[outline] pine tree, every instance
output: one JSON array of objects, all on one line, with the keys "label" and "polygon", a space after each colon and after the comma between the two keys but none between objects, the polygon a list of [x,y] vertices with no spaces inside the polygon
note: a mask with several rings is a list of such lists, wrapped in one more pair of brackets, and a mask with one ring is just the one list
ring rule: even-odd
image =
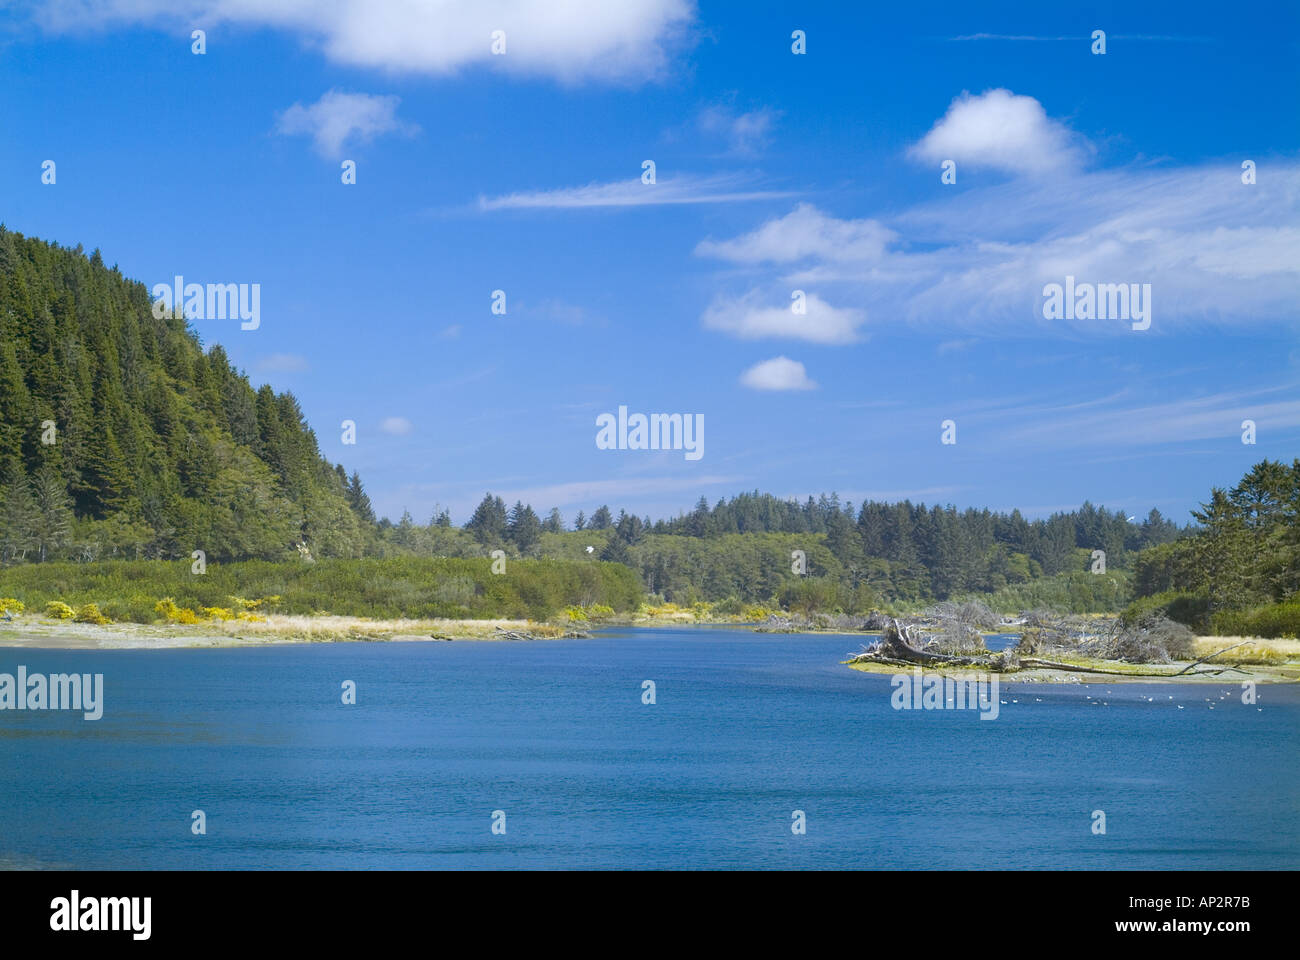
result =
[{"label": "pine tree", "polygon": [[488,493],[480,503],[465,526],[465,530],[471,533],[480,544],[495,546],[503,542],[506,538],[507,518],[507,511],[503,500]]},{"label": "pine tree", "polygon": [[373,524],[376,519],[370,499],[365,491],[358,473],[354,470],[347,485],[346,498],[349,506],[361,521],[368,524]]},{"label": "pine tree", "polygon": [[1242,605],[1247,566],[1251,558],[1251,538],[1240,512],[1223,489],[1213,487],[1210,502],[1201,505],[1201,510],[1192,512],[1193,517],[1205,528],[1193,541],[1193,554],[1202,573],[1210,616],[1220,610]]},{"label": "pine tree", "polygon": [[36,547],[40,516],[31,494],[29,483],[20,465],[13,463],[8,471],[8,478],[0,494],[0,562],[24,561],[28,552]]},{"label": "pine tree", "polygon": [[70,535],[72,519],[72,506],[64,481],[50,465],[44,465],[31,480],[32,495],[36,513],[33,535],[39,561],[44,562],[50,555],[66,546]]},{"label": "pine tree", "polygon": [[509,539],[521,553],[525,552],[540,540],[541,530],[541,525],[531,506],[527,506],[517,501],[510,513],[508,522],[507,535]]}]

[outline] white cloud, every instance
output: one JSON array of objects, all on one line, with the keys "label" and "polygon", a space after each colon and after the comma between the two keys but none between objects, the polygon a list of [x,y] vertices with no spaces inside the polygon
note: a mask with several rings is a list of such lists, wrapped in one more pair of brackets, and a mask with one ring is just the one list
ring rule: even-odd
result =
[{"label": "white cloud", "polygon": [[791,360],[782,355],[778,357],[759,363],[745,371],[739,380],[742,384],[753,389],[769,391],[790,391],[815,389],[817,384],[808,377],[803,363]]},{"label": "white cloud", "polygon": [[[433,75],[449,74],[475,64],[489,64],[504,71],[549,76],[569,83],[582,79],[644,79],[661,73],[671,50],[682,42],[696,12],[692,0],[488,0],[177,0],[50,0],[27,4],[34,18],[48,30],[63,31],[138,24],[189,29],[223,23],[285,30],[320,48],[330,60],[340,64],[405,73]],[[506,33],[506,54],[492,55],[491,34],[498,29]]]},{"label": "white cloud", "polygon": [[698,129],[704,134],[725,137],[731,151],[738,154],[752,155],[767,145],[778,113],[768,108],[762,108],[743,113],[737,113],[725,106],[713,105],[701,110],[696,121]]},{"label": "white cloud", "polygon": [[954,100],[946,113],[909,152],[918,159],[935,163],[951,160],[957,162],[959,174],[962,167],[989,168],[1020,174],[1042,175],[1060,169],[1080,166],[1086,155],[1086,142],[1062,124],[1048,117],[1042,105],[1035,98],[1015,94],[1005,89],[994,89],[976,97],[965,92]]},{"label": "white cloud", "polygon": [[790,214],[769,221],[750,233],[728,241],[705,240],[697,245],[696,254],[742,263],[790,262],[812,257],[830,260],[877,260],[898,235],[876,221],[868,219],[842,221],[826,215],[810,204],[800,203]]},{"label": "white cloud", "polygon": [[259,371],[266,372],[302,372],[309,369],[308,360],[303,356],[298,354],[280,353],[274,353],[266,356],[258,360],[256,366]]},{"label": "white cloud", "polygon": [[317,151],[328,157],[338,157],[349,142],[366,143],[385,133],[414,134],[419,127],[397,119],[396,112],[400,97],[345,93],[331,89],[315,103],[308,106],[296,103],[279,115],[276,128],[279,133],[287,135],[308,135],[312,137]]},{"label": "white cloud", "polygon": [[845,344],[861,339],[857,328],[866,320],[862,310],[835,308],[813,293],[806,293],[806,313],[796,315],[789,304],[782,306],[766,306],[766,301],[757,290],[737,298],[717,298],[706,311],[703,320],[705,327],[730,334],[741,339],[781,338],[802,340],[822,344]]},{"label": "white cloud", "polygon": [[516,193],[495,197],[479,197],[478,208],[484,211],[511,209],[565,209],[642,206],[660,204],[699,204],[755,201],[789,196],[784,192],[743,189],[745,180],[732,174],[707,177],[678,176],[649,184],[642,183],[638,175],[629,179],[605,183],[594,183],[581,187]]},{"label": "white cloud", "polygon": [[411,421],[403,417],[390,417],[384,419],[380,424],[380,429],[383,433],[395,436],[404,436],[410,434],[413,428]]},{"label": "white cloud", "polygon": [[[742,265],[751,287],[729,301],[715,300],[703,314],[704,325],[745,336],[797,334],[799,318],[780,307],[795,289],[814,290],[849,318],[848,332],[865,316],[974,334],[998,331],[1132,335],[1129,323],[1101,320],[1049,321],[1042,318],[1043,286],[1073,275],[1079,282],[1152,284],[1152,334],[1200,323],[1235,326],[1293,322],[1300,280],[1300,162],[1276,159],[1261,161],[1259,182],[1243,186],[1237,160],[1181,169],[1123,168],[1051,178],[1033,178],[936,194],[939,198],[876,220],[837,219],[807,206],[731,240],[705,240],[696,251]],[[810,300],[809,318],[816,342],[847,342],[846,325],[830,323],[842,336],[825,336]],[[785,273],[772,271],[772,263],[787,265]]]}]

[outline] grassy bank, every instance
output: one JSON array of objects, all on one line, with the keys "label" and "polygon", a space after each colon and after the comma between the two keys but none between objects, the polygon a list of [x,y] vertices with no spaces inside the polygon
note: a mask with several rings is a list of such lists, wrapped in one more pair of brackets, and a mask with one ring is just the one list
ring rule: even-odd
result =
[{"label": "grassy bank", "polygon": [[249,561],[208,565],[202,574],[193,573],[189,562],[111,560],[85,564],[65,562],[12,566],[0,570],[0,598],[16,599],[28,613],[44,613],[50,604],[63,604],[76,615],[92,603],[107,620],[139,623],[225,621],[243,617],[247,623],[267,614],[352,616],[379,619],[552,619],[569,607],[604,606],[618,613],[633,613],[641,601],[642,589],[635,573],[622,565],[589,561],[545,560],[507,560],[503,573],[493,573],[491,559],[397,557],[368,559],[275,562]]}]

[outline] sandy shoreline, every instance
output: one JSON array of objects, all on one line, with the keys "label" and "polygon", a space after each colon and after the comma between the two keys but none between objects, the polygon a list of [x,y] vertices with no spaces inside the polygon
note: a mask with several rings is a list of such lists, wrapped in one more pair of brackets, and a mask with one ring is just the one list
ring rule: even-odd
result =
[{"label": "sandy shoreline", "polygon": [[147,650],[252,647],[329,642],[503,641],[524,635],[529,639],[549,639],[563,636],[566,632],[550,625],[511,619],[473,620],[371,620],[351,617],[270,615],[264,623],[241,621],[210,622],[192,625],[150,625],[131,623],[96,625],[21,616],[10,622],[0,622],[0,648],[51,649]]}]

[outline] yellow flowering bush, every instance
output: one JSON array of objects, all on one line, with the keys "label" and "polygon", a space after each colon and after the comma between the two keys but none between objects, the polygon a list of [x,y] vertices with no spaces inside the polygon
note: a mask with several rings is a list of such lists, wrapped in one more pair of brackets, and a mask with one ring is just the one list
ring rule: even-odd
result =
[{"label": "yellow flowering bush", "polygon": [[74,618],[75,622],[84,623],[90,623],[100,625],[108,624],[112,622],[107,616],[103,615],[95,603],[87,603],[78,608],[75,613]]},{"label": "yellow flowering bush", "polygon": [[62,620],[74,619],[75,612],[72,607],[65,603],[60,601],[51,601],[46,604],[44,611],[47,616]]}]

